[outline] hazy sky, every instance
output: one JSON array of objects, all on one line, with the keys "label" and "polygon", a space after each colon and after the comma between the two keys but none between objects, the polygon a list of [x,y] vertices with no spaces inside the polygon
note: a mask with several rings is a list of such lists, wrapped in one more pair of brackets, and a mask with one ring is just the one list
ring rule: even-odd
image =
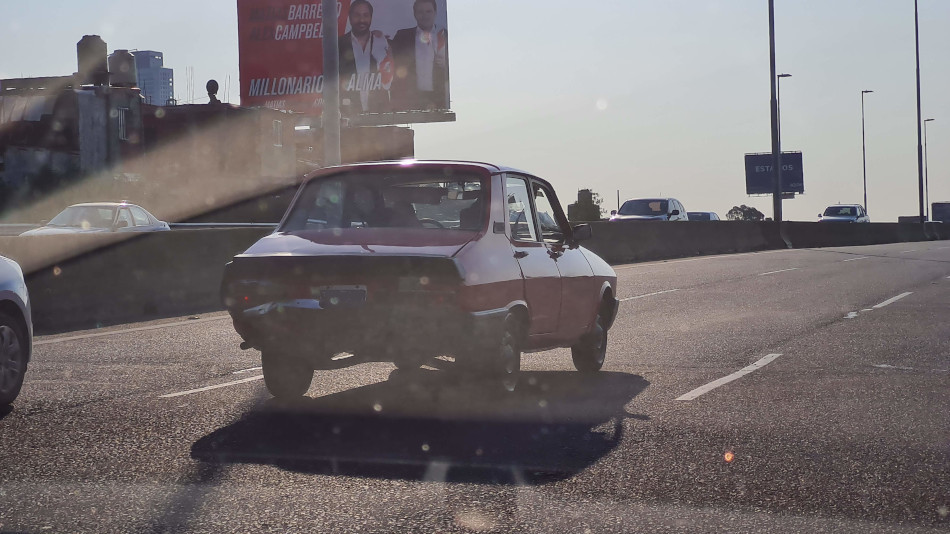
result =
[{"label": "hazy sky", "polygon": [[[770,151],[767,0],[628,0],[574,1],[448,0],[453,108],[458,114],[457,123],[415,126],[418,157],[484,160],[522,168],[553,181],[564,203],[572,202],[578,188],[593,188],[614,208],[618,188],[622,198],[664,195],[679,198],[689,210],[726,211],[735,204],[750,204],[771,216],[771,199],[745,196],[743,153]],[[868,205],[872,220],[884,221],[917,213],[917,156],[913,0],[776,0],[777,70],[794,75],[782,82],[783,149],[804,151],[805,196],[784,203],[787,218],[812,221],[826,205],[841,202],[861,202],[861,89],[875,90],[867,97]],[[239,102],[236,0],[164,0],[160,9],[111,0],[0,0],[0,77],[68,75],[76,70],[75,44],[83,34],[100,34],[110,47],[164,51],[166,67],[175,68],[177,97],[187,102],[186,67],[193,67],[196,102],[203,102],[203,83],[215,77],[224,89],[230,76],[230,102]],[[950,0],[920,0],[922,97],[924,117],[937,119],[928,126],[931,201],[950,199]]]}]

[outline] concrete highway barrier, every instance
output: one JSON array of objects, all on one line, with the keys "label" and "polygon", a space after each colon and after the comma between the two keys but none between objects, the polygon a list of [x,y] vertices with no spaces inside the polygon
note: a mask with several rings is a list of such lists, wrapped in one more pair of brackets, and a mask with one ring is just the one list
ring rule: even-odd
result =
[{"label": "concrete highway barrier", "polygon": [[[0,237],[0,254],[18,260],[27,276],[37,330],[42,333],[221,309],[218,294],[224,264],[272,229],[264,227],[185,230],[147,234],[101,234],[22,237]],[[724,221],[715,222],[605,221],[591,223],[593,239],[583,244],[613,264],[715,254],[726,254],[786,248],[789,242],[795,248],[862,245],[942,239],[950,239],[950,225],[882,223],[865,224],[785,223],[782,237],[773,223]]]}]

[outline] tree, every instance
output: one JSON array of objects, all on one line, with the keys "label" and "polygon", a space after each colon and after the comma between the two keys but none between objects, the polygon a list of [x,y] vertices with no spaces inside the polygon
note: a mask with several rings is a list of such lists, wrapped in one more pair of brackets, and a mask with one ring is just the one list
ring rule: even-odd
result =
[{"label": "tree", "polygon": [[728,220],[749,221],[761,221],[765,218],[764,214],[755,208],[744,205],[736,206],[729,210],[726,216]]}]

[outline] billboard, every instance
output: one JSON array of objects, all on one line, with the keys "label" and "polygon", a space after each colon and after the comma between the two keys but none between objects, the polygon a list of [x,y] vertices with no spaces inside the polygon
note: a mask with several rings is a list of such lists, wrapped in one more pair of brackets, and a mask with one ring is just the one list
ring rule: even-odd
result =
[{"label": "billboard", "polygon": [[[449,110],[449,81],[446,0],[338,0],[340,17],[337,22],[339,36],[341,109],[345,117],[373,113]],[[237,0],[241,106],[261,106],[316,115],[322,114],[324,81],[322,40],[324,27],[322,2],[301,3],[297,0]]]},{"label": "billboard", "polygon": [[[745,154],[746,191],[749,195],[772,194],[774,190],[773,183],[773,166],[772,153]],[[782,193],[804,193],[802,158],[802,152],[783,152],[781,156],[782,166],[782,180],[781,189]]]}]

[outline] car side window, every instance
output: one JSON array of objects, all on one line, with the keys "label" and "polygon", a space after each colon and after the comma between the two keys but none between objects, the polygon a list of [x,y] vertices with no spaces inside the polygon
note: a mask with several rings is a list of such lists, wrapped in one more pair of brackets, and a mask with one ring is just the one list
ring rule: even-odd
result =
[{"label": "car side window", "polygon": [[119,214],[116,223],[117,228],[129,227],[133,226],[133,220],[127,208],[119,209]]},{"label": "car side window", "polygon": [[131,213],[136,226],[147,226],[151,225],[149,218],[145,212],[145,211],[140,208],[136,207],[130,207]]},{"label": "car side window", "polygon": [[528,183],[526,179],[514,176],[508,176],[506,182],[507,210],[512,239],[520,241],[538,241],[528,188]]},{"label": "car side window", "polygon": [[564,241],[564,230],[558,222],[556,212],[550,202],[551,193],[539,183],[533,183],[535,207],[538,219],[538,225],[541,231],[542,240],[547,243],[559,243]]}]

